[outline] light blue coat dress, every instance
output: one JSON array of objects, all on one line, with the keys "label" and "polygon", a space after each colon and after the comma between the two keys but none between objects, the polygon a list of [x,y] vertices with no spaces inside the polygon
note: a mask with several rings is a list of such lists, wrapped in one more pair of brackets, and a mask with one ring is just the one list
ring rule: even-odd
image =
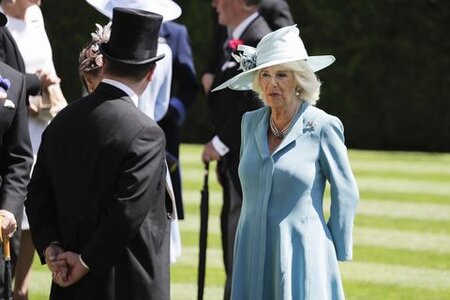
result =
[{"label": "light blue coat dress", "polygon": [[[307,103],[304,103],[291,130],[276,150],[270,155],[267,136],[270,112],[270,107],[265,107],[245,114],[242,121],[242,135],[241,158],[239,173],[243,190],[243,203],[235,243],[232,289],[232,299],[254,300],[263,299],[308,299],[321,300],[344,299],[344,295],[337,261],[352,260],[352,230],[359,194],[349,162],[343,134],[343,126],[339,119]],[[324,219],[323,204],[324,192],[327,179],[331,188],[331,207],[328,222]]]}]

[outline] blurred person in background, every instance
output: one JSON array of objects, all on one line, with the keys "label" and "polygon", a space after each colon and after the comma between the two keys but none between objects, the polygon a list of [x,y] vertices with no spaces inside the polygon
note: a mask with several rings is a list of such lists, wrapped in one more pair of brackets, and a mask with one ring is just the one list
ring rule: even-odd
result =
[{"label": "blurred person in background", "polygon": [[[54,74],[40,70],[35,73],[26,73],[25,64],[23,58],[13,37],[6,26],[0,26],[0,61],[2,61],[16,70],[25,74],[25,79],[27,96],[35,96],[44,91],[51,85],[59,83],[60,79]],[[17,1],[15,0],[4,0],[0,2],[4,6],[8,3]],[[3,16],[5,14],[0,12]],[[0,10],[2,10],[1,5]],[[28,104],[28,97],[27,102]]]},{"label": "blurred person in background", "polygon": [[[286,0],[261,0],[259,6],[259,12],[264,18],[272,30],[276,30],[282,27],[293,25],[294,22],[289,5]],[[228,35],[226,26],[224,26],[217,22],[217,12],[213,9],[213,23],[214,25],[212,37],[213,37],[212,46],[213,51],[216,55],[213,54],[205,71],[202,76],[202,87],[206,94],[209,92],[214,79],[213,69],[217,62],[220,58],[219,54]],[[218,0],[214,0],[211,7],[215,7]]]},{"label": "blurred person in background", "polygon": [[164,38],[172,51],[173,64],[172,65],[172,90],[168,110],[164,117],[158,123],[164,131],[166,136],[166,147],[170,173],[174,189],[177,211],[177,215],[180,220],[184,219],[184,211],[182,195],[181,166],[179,159],[179,148],[181,141],[181,128],[186,118],[188,109],[195,100],[199,87],[196,76],[196,71],[194,63],[188,30],[186,26],[172,21],[162,23],[160,36]]},{"label": "blurred person in background", "polygon": [[[204,146],[201,158],[203,162],[217,161],[217,170],[218,178],[223,190],[223,202],[221,214],[221,226],[223,257],[226,275],[224,299],[230,299],[234,240],[241,208],[242,198],[242,192],[238,175],[240,140],[240,127],[242,115],[248,111],[255,110],[263,105],[259,98],[252,91],[241,91],[223,90],[218,92],[207,94],[207,102],[212,122],[213,136]],[[239,73],[238,66],[231,57],[231,53],[241,44],[256,45],[262,37],[271,31],[270,27],[258,11],[259,0],[212,0],[218,15],[218,22],[222,25],[227,27],[228,36],[219,53],[220,58],[214,69],[214,81],[211,87],[215,87]]]}]

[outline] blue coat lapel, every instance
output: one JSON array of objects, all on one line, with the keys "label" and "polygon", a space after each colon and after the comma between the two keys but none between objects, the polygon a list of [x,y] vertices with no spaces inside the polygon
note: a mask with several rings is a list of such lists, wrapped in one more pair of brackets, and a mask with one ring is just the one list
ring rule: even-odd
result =
[{"label": "blue coat lapel", "polygon": [[254,136],[256,141],[257,147],[260,153],[261,157],[265,158],[269,156],[270,155],[268,145],[267,137],[268,123],[270,111],[270,107],[265,107],[263,110],[262,116],[259,121],[254,132]]}]

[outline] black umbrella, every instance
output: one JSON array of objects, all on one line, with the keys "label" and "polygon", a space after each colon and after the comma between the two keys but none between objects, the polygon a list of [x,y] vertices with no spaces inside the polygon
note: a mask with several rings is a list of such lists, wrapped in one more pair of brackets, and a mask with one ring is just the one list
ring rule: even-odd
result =
[{"label": "black umbrella", "polygon": [[9,237],[5,236],[3,240],[3,255],[5,263],[4,278],[4,299],[9,299],[12,295],[12,277],[11,264],[10,245],[10,241]]},{"label": "black umbrella", "polygon": [[209,209],[209,195],[208,182],[209,166],[209,162],[205,162],[204,167],[204,180],[203,187],[201,191],[200,217],[200,228],[199,251],[198,278],[198,288],[197,299],[202,300],[203,298],[205,275],[206,260],[207,240],[208,219]]}]

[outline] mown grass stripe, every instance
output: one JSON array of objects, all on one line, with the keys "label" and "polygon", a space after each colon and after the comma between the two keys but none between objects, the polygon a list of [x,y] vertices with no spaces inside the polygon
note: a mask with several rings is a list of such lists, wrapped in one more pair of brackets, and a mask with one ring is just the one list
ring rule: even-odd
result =
[{"label": "mown grass stripe", "polygon": [[356,178],[357,183],[360,190],[375,191],[381,190],[388,191],[392,193],[399,192],[422,193],[426,191],[427,194],[432,195],[450,195],[450,184],[444,184],[437,182],[412,181],[399,179],[393,180],[388,180],[382,177],[373,177],[367,178]]},{"label": "mown grass stripe", "polygon": [[[203,182],[204,172],[202,168],[191,168],[189,169],[183,169],[183,183],[186,182],[194,182],[198,184],[199,182],[200,184]],[[210,171],[210,175],[215,176],[215,173]],[[215,178],[211,178],[210,180],[215,182]],[[200,187],[201,189],[201,184]]]},{"label": "mown grass stripe", "polygon": [[351,167],[355,172],[362,171],[380,172],[391,171],[398,174],[423,174],[428,175],[437,174],[450,175],[450,170],[446,166],[446,165],[439,161],[426,161],[418,162],[413,164],[409,161],[394,161],[385,159],[369,160],[362,160],[354,159],[350,158]]},{"label": "mown grass stripe", "polygon": [[[180,221],[180,230],[182,233],[188,231],[199,231],[200,225],[200,217],[197,215],[187,215],[185,216],[185,220]],[[208,219],[208,233],[219,233],[220,231],[220,219],[218,215],[210,215]]]},{"label": "mown grass stripe", "polygon": [[448,205],[424,203],[405,202],[383,201],[364,200],[359,203],[357,212],[358,214],[375,216],[384,216],[388,218],[400,218],[398,219],[406,218],[422,220],[441,221],[450,221],[450,202]]},{"label": "mown grass stripe", "polygon": [[450,253],[450,240],[447,234],[423,234],[419,232],[411,231],[404,231],[391,229],[387,230],[375,228],[357,228],[354,229],[354,241],[355,245],[373,246],[394,249],[400,249],[424,251],[429,251],[437,253]]},{"label": "mown grass stripe", "polygon": [[[46,268],[48,267],[42,268],[35,268],[33,265],[33,270],[31,273],[29,283],[29,287],[30,291],[33,291],[33,297],[30,296],[30,300],[35,299],[34,297],[46,296],[47,294],[47,300],[49,294],[52,280],[50,271]],[[36,255],[35,258],[34,262],[36,262]]]},{"label": "mown grass stripe", "polygon": [[417,152],[388,151],[361,150],[349,149],[349,156],[351,160],[360,160],[365,162],[376,161],[389,161],[394,163],[399,162],[413,162],[416,164],[424,163],[425,166],[437,163],[450,164],[450,154],[446,153],[439,153]]},{"label": "mown grass stripe", "polygon": [[444,270],[439,270],[423,268],[415,268],[403,266],[399,266],[388,264],[376,263],[356,262],[342,263],[340,265],[342,276],[345,280],[355,280],[381,284],[393,284],[398,286],[407,287],[427,289],[450,289],[450,271]]},{"label": "mown grass stripe", "polygon": [[[184,247],[198,247],[199,239],[199,234],[198,230],[186,231],[188,230],[183,230],[181,233],[181,238],[183,246]],[[208,249],[211,248],[220,248],[221,246],[221,236],[218,229],[213,231],[209,230],[208,233]]]},{"label": "mown grass stripe", "polygon": [[[171,300],[184,300],[197,299],[197,284],[181,283],[171,283]],[[205,285],[204,296],[204,300],[223,300],[223,288],[216,286],[209,285]]]},{"label": "mown grass stripe", "polygon": [[[184,202],[185,203],[189,203],[196,204],[200,205],[200,198],[201,200],[200,190],[196,191],[197,190],[187,190],[183,192]],[[219,191],[210,190],[209,193],[209,203],[221,204],[222,202],[222,193],[223,192]]]},{"label": "mown grass stripe", "polygon": [[[183,247],[182,251],[182,255],[173,265],[178,267],[181,266],[190,266],[197,265],[198,263],[199,250],[198,246],[189,246]],[[208,267],[220,268],[223,267],[223,263],[222,248],[208,247],[207,252],[207,258],[206,262]]]},{"label": "mown grass stripe", "polygon": [[424,220],[420,220],[408,218],[404,218],[400,219],[381,216],[375,216],[367,215],[359,213],[356,217],[355,222],[355,227],[358,228],[363,227],[367,227],[383,229],[394,229],[399,230],[420,232],[421,234],[434,233],[446,234],[450,236],[450,221]]},{"label": "mown grass stripe", "polygon": [[386,180],[388,179],[397,180],[402,179],[400,180],[418,181],[438,183],[443,184],[441,183],[446,183],[450,182],[450,174],[430,173],[418,173],[410,172],[406,171],[402,172],[390,170],[354,170],[354,174],[357,179],[364,178],[378,177],[381,176]]},{"label": "mown grass stripe", "polygon": [[382,189],[376,190],[365,190],[360,188],[360,196],[361,200],[382,201],[410,202],[421,203],[449,204],[450,204],[450,196],[446,194],[442,195],[430,194],[425,191],[418,192],[404,191],[386,191]]},{"label": "mown grass stripe", "polygon": [[400,249],[392,249],[381,247],[358,245],[354,246],[354,252],[353,259],[357,262],[363,262],[378,263],[412,267],[417,268],[424,268],[450,271],[450,253],[437,253],[433,251],[424,251]]},{"label": "mown grass stripe", "polygon": [[427,289],[415,287],[405,287],[392,284],[376,283],[357,280],[359,279],[352,280],[344,278],[343,282],[346,299],[351,300],[365,300],[369,299],[386,300],[439,300],[450,299],[448,290],[444,289]]},{"label": "mown grass stripe", "polygon": [[[176,262],[175,265],[171,266],[171,282],[197,282],[198,264],[182,265],[176,265]],[[205,271],[205,285],[212,286],[216,286],[221,287],[223,282],[225,282],[225,275],[223,266],[215,267],[208,265]]]}]

